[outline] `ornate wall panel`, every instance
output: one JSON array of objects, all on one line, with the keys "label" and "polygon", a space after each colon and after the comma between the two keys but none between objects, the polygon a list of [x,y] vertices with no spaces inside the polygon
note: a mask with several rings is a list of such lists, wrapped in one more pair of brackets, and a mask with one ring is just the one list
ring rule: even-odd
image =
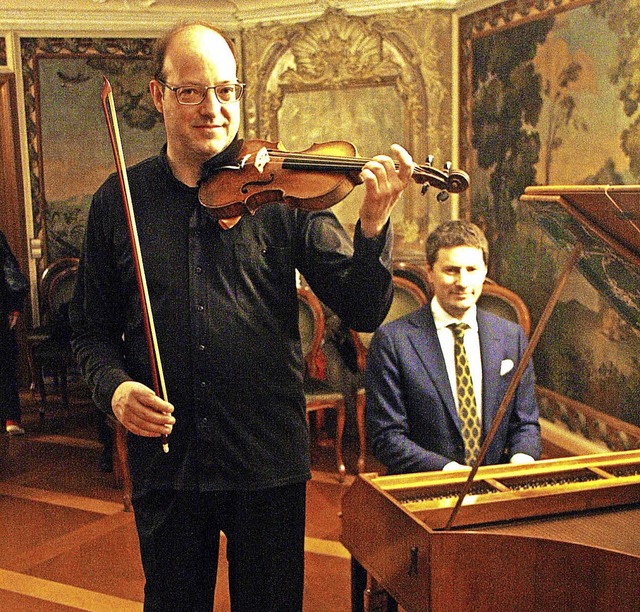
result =
[{"label": "ornate wall panel", "polygon": [[[636,274],[630,270],[623,283],[620,278],[624,267],[590,236],[585,224],[578,222],[555,202],[524,202],[519,199],[529,185],[636,185],[640,176],[640,73],[637,2],[633,0],[507,0],[460,19],[460,163],[470,174],[472,188],[461,197],[461,214],[485,225],[492,255],[489,272],[492,278],[520,295],[529,308],[534,325],[539,321],[573,243],[580,242],[585,252],[567,282],[534,354],[537,383],[555,396],[545,393],[544,417],[612,448],[637,448],[640,423],[640,332],[631,297],[639,295]],[[598,426],[588,425],[596,418],[585,406],[604,416]],[[573,241],[562,240],[573,234]]]},{"label": "ornate wall panel", "polygon": [[159,120],[146,89],[149,78],[149,60],[153,39],[22,38],[21,49],[29,159],[29,169],[34,236],[41,240],[44,253],[37,266],[41,272],[49,260],[78,254],[91,195],[114,168],[112,156],[100,103],[103,74],[112,82],[117,107],[124,120],[122,127],[128,130],[124,144],[131,155],[126,160],[131,163],[157,151],[162,141],[162,131]]},{"label": "ornate wall panel", "polygon": [[[451,33],[449,13],[441,11],[408,10],[365,17],[348,16],[342,11],[330,9],[322,17],[305,23],[259,26],[243,32],[243,77],[251,88],[245,104],[245,137],[279,141],[289,150],[304,150],[314,143],[332,140],[348,140],[354,143],[363,157],[389,152],[390,144],[397,142],[409,150],[418,162],[423,162],[428,154],[435,155],[435,165],[442,165],[450,156],[451,128]],[[437,202],[432,192],[423,198],[416,184],[406,194],[394,213],[396,233],[396,259],[424,259],[424,238],[430,226],[451,215],[451,205]],[[357,190],[335,208],[336,213],[349,230],[356,223],[360,195]]]}]

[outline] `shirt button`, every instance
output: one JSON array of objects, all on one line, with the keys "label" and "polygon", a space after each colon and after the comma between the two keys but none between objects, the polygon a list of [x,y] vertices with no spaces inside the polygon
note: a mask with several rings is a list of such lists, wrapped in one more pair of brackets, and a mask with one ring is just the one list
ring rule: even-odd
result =
[{"label": "shirt button", "polygon": [[202,381],[201,380],[200,385],[201,388],[205,388],[207,384],[206,381]]},{"label": "shirt button", "polygon": [[203,423],[201,424],[207,424],[208,420],[208,418],[207,417],[203,417],[201,422]]},{"label": "shirt button", "polygon": [[204,344],[199,344],[197,348],[199,349],[197,350],[201,352],[205,351],[205,347],[206,348]]},{"label": "shirt button", "polygon": [[203,268],[200,266],[196,266],[195,270],[197,274],[201,274],[203,272]]},{"label": "shirt button", "polygon": [[203,312],[204,310],[204,306],[201,304],[197,304],[196,307],[196,311],[199,312]]}]

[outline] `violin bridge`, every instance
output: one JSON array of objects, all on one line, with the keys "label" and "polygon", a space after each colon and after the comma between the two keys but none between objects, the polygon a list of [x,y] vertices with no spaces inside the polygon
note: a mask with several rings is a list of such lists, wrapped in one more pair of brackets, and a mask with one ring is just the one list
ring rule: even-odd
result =
[{"label": "violin bridge", "polygon": [[269,152],[266,147],[262,147],[261,149],[256,152],[254,166],[258,171],[260,173],[262,173],[266,165],[270,160]]}]

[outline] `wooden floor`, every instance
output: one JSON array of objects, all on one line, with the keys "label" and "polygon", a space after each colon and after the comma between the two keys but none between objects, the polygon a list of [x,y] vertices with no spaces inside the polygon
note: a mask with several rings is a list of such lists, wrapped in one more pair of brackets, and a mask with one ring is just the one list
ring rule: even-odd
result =
[{"label": "wooden floor", "polygon": [[[49,411],[41,423],[37,404],[28,392],[22,396],[25,437],[12,437],[0,432],[0,610],[32,612],[74,610],[103,611],[141,611],[143,598],[143,579],[133,514],[123,510],[120,490],[115,485],[113,475],[98,470],[101,446],[98,441],[95,409],[81,387],[75,390],[72,405],[68,411],[62,411],[57,396],[50,397]],[[342,486],[333,469],[333,449],[314,447],[312,451],[314,465],[313,478],[308,487],[308,513],[306,536],[305,612],[340,612],[349,610],[349,555],[339,541],[341,495],[353,478],[355,463],[354,436],[346,435],[345,458],[350,475]],[[224,549],[221,556],[215,611],[229,610]]]}]

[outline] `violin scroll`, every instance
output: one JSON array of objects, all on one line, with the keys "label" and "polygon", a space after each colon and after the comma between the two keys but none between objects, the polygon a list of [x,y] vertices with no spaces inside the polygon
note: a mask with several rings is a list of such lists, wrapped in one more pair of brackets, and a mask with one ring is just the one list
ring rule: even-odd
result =
[{"label": "violin scroll", "polygon": [[432,166],[433,160],[433,156],[429,155],[425,165],[416,165],[412,177],[416,182],[423,185],[421,193],[425,194],[429,186],[436,187],[442,191],[438,195],[438,200],[443,201],[447,198],[449,193],[463,193],[469,186],[470,180],[467,173],[458,169],[451,170],[451,162],[446,162],[443,170],[438,170]]}]

